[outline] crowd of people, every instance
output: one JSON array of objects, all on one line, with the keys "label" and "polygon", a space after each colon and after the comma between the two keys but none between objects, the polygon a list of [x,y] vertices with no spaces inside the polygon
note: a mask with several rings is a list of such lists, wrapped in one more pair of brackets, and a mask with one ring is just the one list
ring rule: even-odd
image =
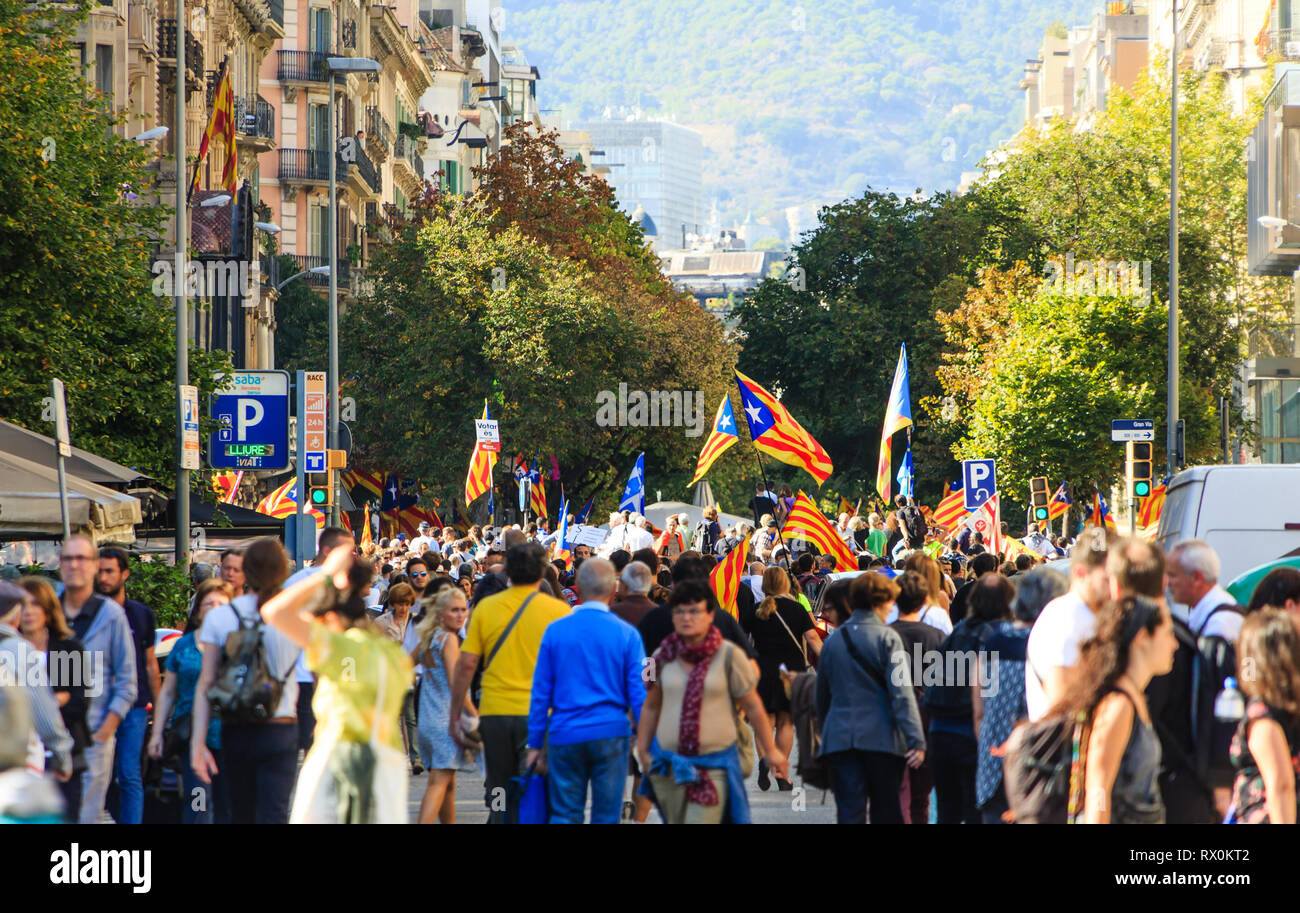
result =
[{"label": "crowd of people", "polygon": [[[654,809],[666,823],[749,823],[751,778],[759,790],[829,787],[840,823],[1004,823],[1035,820],[1013,765],[1024,763],[1014,737],[1020,728],[1064,718],[1076,732],[1069,816],[1082,822],[1296,822],[1300,740],[1300,570],[1277,568],[1260,583],[1249,606],[1237,606],[1218,582],[1218,556],[1202,541],[1181,542],[1167,554],[1150,542],[1089,526],[1070,541],[1030,529],[1013,561],[988,550],[979,532],[941,530],[906,497],[888,514],[840,515],[835,529],[858,560],[852,569],[781,534],[791,494],[757,487],[753,522],[723,526],[714,507],[698,523],[672,516],[661,531],[631,511],[612,514],[604,544],[568,546],[543,523],[503,528],[429,529],[359,548],[350,531],[326,527],[311,564],[295,574],[277,538],[228,554],[195,589],[185,629],[161,665],[155,657],[153,612],[131,598],[127,553],[73,536],[62,547],[58,588],[41,576],[0,584],[0,651],[14,668],[44,669],[17,682],[26,700],[5,702],[11,726],[0,728],[0,791],[11,819],[139,822],[145,759],[176,765],[184,823],[407,822],[410,777],[427,777],[418,822],[456,823],[456,774],[481,774],[490,822],[536,820],[524,799],[531,778],[542,775],[550,822],[646,822]],[[720,606],[710,574],[743,541],[750,561],[733,605]],[[91,659],[95,688],[64,675],[78,657]],[[1068,556],[1068,573],[1045,565]]]}]

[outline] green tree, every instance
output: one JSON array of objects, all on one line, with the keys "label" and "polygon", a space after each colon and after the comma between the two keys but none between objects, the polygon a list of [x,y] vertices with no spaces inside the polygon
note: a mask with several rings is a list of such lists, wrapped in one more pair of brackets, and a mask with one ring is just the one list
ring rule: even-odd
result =
[{"label": "green tree", "polygon": [[[19,0],[0,0],[0,186],[6,190],[0,233],[0,416],[45,433],[41,404],[53,376],[65,380],[73,443],[165,481],[175,461],[174,323],[171,298],[154,296],[150,263],[170,210],[141,203],[153,190],[146,148],[118,135],[123,118],[108,110],[104,97],[90,89],[76,63],[75,30],[90,4],[29,6]],[[229,368],[229,358],[191,349],[190,373],[202,392],[211,389],[213,372]]]},{"label": "green tree", "polygon": [[[302,277],[287,284],[280,293],[275,305],[276,328],[275,341],[277,368],[293,372],[300,370],[322,370],[326,368],[328,356],[328,296],[317,291]],[[282,282],[300,271],[296,259],[289,255],[279,255],[279,267]]]}]

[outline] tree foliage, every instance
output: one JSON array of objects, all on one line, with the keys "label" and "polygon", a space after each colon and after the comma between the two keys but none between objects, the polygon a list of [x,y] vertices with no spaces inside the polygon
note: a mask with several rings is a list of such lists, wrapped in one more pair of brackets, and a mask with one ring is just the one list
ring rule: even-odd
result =
[{"label": "tree foliage", "polygon": [[[53,376],[65,381],[72,438],[75,445],[166,480],[175,464],[174,318],[171,298],[153,296],[150,267],[154,248],[171,211],[165,206],[144,205],[153,183],[146,148],[119,135],[122,118],[108,110],[103,96],[89,88],[75,61],[74,32],[88,5],[29,7],[19,0],[0,0],[0,181],[5,197],[0,223],[0,416],[47,434],[51,426],[42,420],[42,403]],[[229,367],[228,357],[190,350],[190,373],[201,391],[211,389],[213,372]]]}]

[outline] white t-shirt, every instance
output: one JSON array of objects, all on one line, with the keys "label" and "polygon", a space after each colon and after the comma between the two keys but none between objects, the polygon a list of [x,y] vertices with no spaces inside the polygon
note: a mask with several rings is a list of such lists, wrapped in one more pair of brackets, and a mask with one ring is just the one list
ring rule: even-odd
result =
[{"label": "white t-shirt", "polygon": [[1096,615],[1079,596],[1072,591],[1053,600],[1046,605],[1033,626],[1027,645],[1026,698],[1029,719],[1036,722],[1050,710],[1040,677],[1046,675],[1052,667],[1072,668],[1078,663],[1080,644],[1096,632]]},{"label": "white t-shirt", "polygon": [[[949,613],[938,605],[929,605],[921,609],[921,622],[937,629],[946,635],[951,634],[953,627]],[[899,613],[896,605],[886,617],[885,624],[889,625],[898,620]]]},{"label": "white t-shirt", "polygon": [[[264,642],[269,673],[278,680],[285,680],[279,703],[271,716],[297,718],[298,678],[292,673],[302,652],[301,648],[280,631],[267,625],[265,629]],[[256,620],[259,616],[256,594],[245,594],[238,597],[226,606],[218,606],[208,612],[198,635],[199,643],[215,645],[219,650],[224,650],[227,638],[240,626],[235,613],[246,620]]]},{"label": "white t-shirt", "polygon": [[1236,644],[1244,619],[1243,614],[1231,611],[1222,611],[1211,615],[1212,610],[1224,604],[1237,604],[1235,599],[1223,588],[1216,583],[1191,610],[1188,616],[1189,627],[1200,636],[1217,636]]}]

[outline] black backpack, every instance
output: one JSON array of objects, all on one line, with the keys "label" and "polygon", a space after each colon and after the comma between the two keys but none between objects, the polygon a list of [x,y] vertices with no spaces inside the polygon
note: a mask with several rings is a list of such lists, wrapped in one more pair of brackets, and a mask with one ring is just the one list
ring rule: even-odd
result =
[{"label": "black backpack", "polygon": [[806,787],[823,790],[830,789],[829,767],[819,755],[822,739],[821,722],[817,716],[815,704],[816,671],[806,671],[796,675],[790,686],[790,715],[794,726],[799,752],[799,760],[796,771]]},{"label": "black backpack", "polygon": [[[925,684],[923,703],[932,718],[957,719],[970,718],[974,712],[971,695],[972,685],[977,679],[976,662],[984,644],[993,632],[992,625],[967,618],[958,623],[941,646],[945,673],[941,683]],[[951,669],[963,672],[958,681],[949,682],[946,672]],[[951,662],[948,655],[953,653],[962,654],[962,661],[958,663]]]},{"label": "black backpack", "polygon": [[1079,723],[1070,715],[1055,715],[1033,722],[1023,722],[1014,729],[1006,744],[1003,766],[1003,781],[1008,805],[1018,824],[1065,824],[1068,820],[1073,755],[1076,732],[1082,737]]},{"label": "black backpack", "polygon": [[928,530],[924,516],[917,507],[910,505],[899,511],[899,516],[905,527],[909,544],[914,548],[918,548],[923,544]]},{"label": "black backpack", "polygon": [[208,693],[209,701],[224,723],[260,723],[271,718],[280,700],[285,683],[293,672],[292,664],[283,680],[277,680],[270,674],[265,645],[266,628],[262,620],[247,620],[231,605],[240,627],[227,638],[216,678]]},{"label": "black backpack", "polygon": [[1202,634],[1211,617],[1223,610],[1244,615],[1244,610],[1236,604],[1225,604],[1212,609],[1198,632],[1176,617],[1173,623],[1178,644],[1171,672],[1153,679],[1146,692],[1151,718],[1162,747],[1161,789],[1167,806],[1169,823],[1211,823],[1219,820],[1213,801],[1213,788],[1231,786],[1235,775],[1228,756],[1236,721],[1221,721],[1214,718],[1214,704],[1225,678],[1236,675],[1235,645],[1221,637]]}]

